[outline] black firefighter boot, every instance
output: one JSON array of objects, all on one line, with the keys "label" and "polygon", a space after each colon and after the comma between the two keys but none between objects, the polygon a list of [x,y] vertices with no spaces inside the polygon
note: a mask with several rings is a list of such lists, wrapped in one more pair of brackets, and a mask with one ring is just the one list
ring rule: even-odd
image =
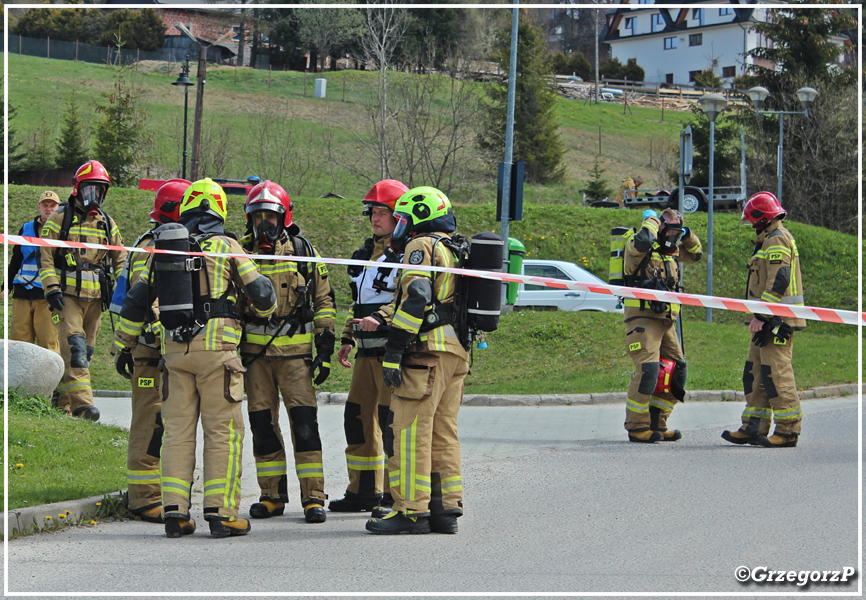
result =
[{"label": "black firefighter boot", "polygon": [[429,504],[430,516],[428,520],[431,532],[445,534],[453,534],[457,533],[458,529],[457,517],[462,514],[462,510],[456,511],[451,510],[445,511],[443,504],[443,497],[441,485],[441,474],[434,471],[431,475],[431,496]]},{"label": "black firefighter boot", "polygon": [[366,529],[374,534],[385,535],[394,535],[403,533],[416,534],[425,534],[431,531],[430,525],[427,517],[419,517],[413,516],[411,511],[401,512],[392,510],[388,515],[383,518],[372,518],[367,521],[366,525]]},{"label": "black firefighter boot", "polygon": [[171,538],[179,538],[186,535],[190,535],[194,533],[196,529],[195,521],[189,517],[189,513],[185,517],[169,516],[164,517],[166,537]]},{"label": "black firefighter boot", "polygon": [[380,494],[369,497],[363,497],[347,490],[344,498],[331,501],[328,506],[328,509],[333,512],[366,512],[374,510],[380,503],[383,496]]},{"label": "black firefighter boot", "polygon": [[391,513],[394,502],[393,498],[390,492],[385,492],[376,506],[372,509],[371,516],[373,518],[382,518]]},{"label": "black firefighter boot", "polygon": [[760,423],[760,417],[750,417],[748,424],[742,426],[739,430],[733,431],[726,430],[722,432],[721,437],[728,442],[739,445],[749,444],[753,445],[757,445],[758,434]]},{"label": "black firefighter boot", "polygon": [[780,433],[777,430],[771,437],[761,436],[757,436],[756,441],[757,445],[773,448],[796,447],[798,439],[798,434],[792,433],[788,434]]},{"label": "black firefighter boot", "polygon": [[664,429],[660,429],[659,424],[659,418],[661,413],[661,409],[650,405],[649,410],[651,421],[651,430],[661,433],[663,437],[660,441],[671,442],[676,441],[682,438],[682,433],[678,430]]}]

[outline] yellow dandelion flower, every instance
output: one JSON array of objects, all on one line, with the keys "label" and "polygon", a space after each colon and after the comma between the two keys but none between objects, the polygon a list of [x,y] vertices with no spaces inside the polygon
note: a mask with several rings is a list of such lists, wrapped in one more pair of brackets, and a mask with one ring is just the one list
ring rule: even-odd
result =
[{"label": "yellow dandelion flower", "polygon": [[67,516],[63,513],[61,513],[57,516],[61,519],[65,519],[66,517]]},{"label": "yellow dandelion flower", "polygon": [[64,511],[66,515],[70,515],[71,513],[71,511],[67,510],[65,511]]},{"label": "yellow dandelion flower", "polygon": [[91,520],[90,524],[95,525],[97,524],[97,521],[93,520]]},{"label": "yellow dandelion flower", "polygon": [[22,463],[18,463],[14,466],[16,466],[16,468],[21,468],[25,465]]},{"label": "yellow dandelion flower", "polygon": [[543,240],[546,239],[546,236],[541,236],[542,241]]},{"label": "yellow dandelion flower", "polygon": [[46,518],[44,519],[48,520],[52,520],[52,517],[49,515],[48,515],[44,517]]},{"label": "yellow dandelion flower", "polygon": [[96,506],[100,506],[102,505],[101,501],[97,501],[99,502],[96,502]]}]

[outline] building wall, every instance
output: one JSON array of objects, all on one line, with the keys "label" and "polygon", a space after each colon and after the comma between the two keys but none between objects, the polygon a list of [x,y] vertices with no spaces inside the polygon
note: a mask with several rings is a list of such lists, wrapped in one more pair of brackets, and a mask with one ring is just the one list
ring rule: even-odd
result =
[{"label": "building wall", "polygon": [[229,13],[225,14],[167,7],[159,7],[157,10],[167,28],[166,36],[183,35],[174,26],[174,23],[181,23],[188,27],[194,36],[211,41],[217,38],[238,22],[237,15]]},{"label": "building wall", "polygon": [[[685,22],[688,28],[675,31],[663,31],[665,23],[657,18],[659,10],[637,10],[633,16],[632,29],[626,29],[626,19],[631,15],[625,15],[619,25],[619,39],[608,39],[612,56],[624,63],[633,57],[645,72],[645,82],[660,83],[668,81],[679,84],[687,84],[690,80],[690,73],[703,71],[711,67],[711,61],[717,61],[713,71],[727,83],[734,78],[729,76],[732,69],[735,76],[743,75],[748,60],[742,53],[759,45],[759,37],[748,23],[734,23],[735,16],[732,8],[729,15],[720,14],[720,7],[697,6],[688,8]],[[700,34],[701,38],[699,45],[690,46],[690,36]],[[676,47],[665,49],[665,38],[674,38]],[[671,17],[677,19],[678,9],[671,9]],[[755,17],[762,18],[765,11],[758,9]],[[694,14],[694,8],[702,9],[699,14]]]}]

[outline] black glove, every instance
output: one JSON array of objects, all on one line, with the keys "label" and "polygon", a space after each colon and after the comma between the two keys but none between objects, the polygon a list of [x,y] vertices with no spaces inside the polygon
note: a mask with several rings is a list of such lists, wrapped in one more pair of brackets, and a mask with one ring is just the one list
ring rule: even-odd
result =
[{"label": "black glove", "polygon": [[402,383],[402,375],[400,367],[403,356],[401,353],[393,352],[386,352],[383,359],[383,375],[385,383],[390,387],[395,388],[399,387]]},{"label": "black glove", "polygon": [[45,295],[45,298],[49,305],[52,310],[58,311],[62,311],[64,307],[65,303],[62,292],[59,290],[52,290]]},{"label": "black glove", "polygon": [[318,368],[318,374],[314,380],[314,384],[317,386],[325,382],[329,376],[331,371],[330,366],[330,355],[324,356],[318,354],[311,364],[311,374],[315,374],[315,372]]},{"label": "black glove", "polygon": [[[774,336],[774,331],[780,329],[784,324],[779,316],[768,317],[764,315],[755,315],[756,318],[764,322],[761,330],[753,335],[752,342],[759,347],[763,347],[767,345]],[[791,335],[789,330],[782,339],[786,339]],[[787,329],[791,330],[788,325]]]},{"label": "black glove", "polygon": [[122,376],[129,381],[134,373],[134,359],[131,352],[128,350],[119,351],[115,356],[115,367],[117,372]]},{"label": "black glove", "polygon": [[793,331],[792,327],[786,323],[782,322],[778,327],[776,327],[773,331],[774,336],[779,340],[783,342],[787,341],[790,337]]},{"label": "black glove", "polygon": [[334,351],[335,341],[334,333],[325,328],[321,333],[316,335],[314,339],[314,346],[316,351],[316,355],[311,365],[311,371],[314,373],[318,368],[318,374],[314,380],[314,384],[318,386],[326,381],[330,374],[330,358]]}]

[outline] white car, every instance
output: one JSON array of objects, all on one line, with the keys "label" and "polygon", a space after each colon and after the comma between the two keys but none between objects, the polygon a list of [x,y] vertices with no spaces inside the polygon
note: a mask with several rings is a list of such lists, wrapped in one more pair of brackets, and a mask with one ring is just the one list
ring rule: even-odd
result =
[{"label": "white car", "polygon": [[[530,284],[520,283],[514,308],[549,306],[559,310],[574,311],[585,310],[607,312],[623,312],[622,306],[616,296],[573,289],[560,289]],[[607,283],[574,263],[556,260],[526,259],[523,262],[523,275],[544,277],[590,283]]]}]

